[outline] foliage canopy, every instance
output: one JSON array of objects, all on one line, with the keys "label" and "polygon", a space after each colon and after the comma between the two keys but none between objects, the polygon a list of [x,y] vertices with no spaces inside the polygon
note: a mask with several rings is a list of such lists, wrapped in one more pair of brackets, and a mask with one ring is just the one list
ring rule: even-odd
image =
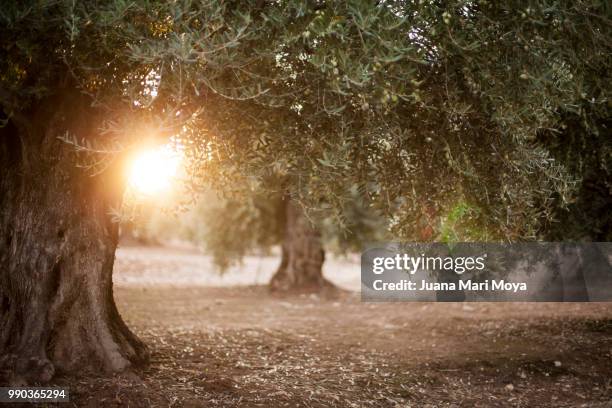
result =
[{"label": "foliage canopy", "polygon": [[[591,215],[598,223],[585,231],[578,216],[571,228],[561,231],[552,224],[566,211],[604,211],[610,197],[611,144],[610,139],[611,5],[604,1],[377,1],[359,0],[322,2],[302,0],[264,1],[110,1],[34,0],[7,2],[0,12],[0,96],[3,109],[9,119],[27,124],[27,108],[69,86],[90,94],[92,103],[106,112],[98,140],[82,143],[77,134],[67,136],[97,167],[148,138],[172,136],[191,163],[188,184],[195,191],[208,184],[221,189],[238,184],[262,190],[268,177],[289,178],[293,195],[314,210],[339,214],[350,199],[345,192],[357,190],[378,211],[387,216],[397,237],[417,239],[428,223],[439,235],[448,234],[450,224],[457,238],[497,240],[544,238],[555,230],[559,237],[610,237],[610,218]],[[587,207],[594,199],[604,205]]]}]

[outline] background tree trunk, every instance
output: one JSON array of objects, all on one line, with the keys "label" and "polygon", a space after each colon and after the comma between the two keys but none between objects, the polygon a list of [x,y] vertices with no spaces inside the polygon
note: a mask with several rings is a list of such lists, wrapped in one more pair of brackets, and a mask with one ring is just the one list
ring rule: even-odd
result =
[{"label": "background tree trunk", "polygon": [[270,282],[271,289],[285,291],[291,290],[302,291],[319,291],[325,288],[333,288],[332,284],[323,277],[322,270],[325,254],[321,241],[320,233],[314,228],[306,217],[301,207],[288,198],[284,198],[285,228],[282,246],[282,257],[280,266]]},{"label": "background tree trunk", "polygon": [[93,141],[100,122],[89,101],[84,95],[74,91],[45,101],[28,113],[29,123],[10,123],[0,130],[0,328],[0,366],[12,373],[11,383],[47,382],[58,370],[71,373],[86,371],[118,372],[147,360],[148,350],[129,330],[119,315],[113,299],[112,274],[119,225],[112,220],[111,209],[120,207],[124,183],[119,163],[115,163],[96,176],[77,166],[76,153],[73,148],[57,138],[67,133]]}]

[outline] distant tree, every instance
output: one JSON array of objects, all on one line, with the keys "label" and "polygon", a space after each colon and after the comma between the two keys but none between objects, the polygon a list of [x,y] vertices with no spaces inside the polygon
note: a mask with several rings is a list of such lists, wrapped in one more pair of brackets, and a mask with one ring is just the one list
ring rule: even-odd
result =
[{"label": "distant tree", "polygon": [[332,284],[324,278],[322,269],[325,258],[325,252],[320,232],[306,216],[304,210],[287,195],[282,201],[281,206],[284,222],[284,228],[281,246],[282,251],[280,264],[269,284],[271,289],[284,291],[289,290],[313,290],[317,291],[326,288],[332,288]]},{"label": "distant tree", "polygon": [[[609,200],[609,168],[610,66],[610,4],[598,1],[472,1],[422,2],[360,0],[320,2],[301,0],[268,1],[115,1],[27,0],[4,2],[0,15],[0,101],[3,114],[0,141],[0,348],[1,362],[27,381],[48,381],[56,369],[122,371],[147,360],[147,349],[122,322],[112,298],[112,268],[118,236],[112,210],[120,208],[125,184],[123,166],[132,149],[172,137],[189,161],[190,185],[195,192],[204,184],[221,189],[241,178],[259,179],[275,174],[291,177],[295,199],[309,209],[324,204],[338,217],[350,200],[347,186],[356,185],[361,195],[390,219],[396,235],[409,238],[430,227],[434,232],[454,214],[451,231],[496,240],[543,238],[562,212],[592,211],[598,217],[606,206],[587,204],[593,190],[601,203]],[[562,160],[564,137],[578,135],[569,161]],[[601,163],[593,164],[593,146],[602,146]],[[608,236],[609,222],[600,222],[596,236]]]},{"label": "distant tree", "polygon": [[321,210],[306,211],[296,199],[291,197],[286,188],[271,193],[271,188],[259,188],[250,193],[244,191],[238,196],[217,199],[217,204],[196,209],[201,213],[202,243],[206,249],[212,253],[216,263],[222,270],[234,263],[238,263],[244,255],[255,250],[268,250],[273,246],[281,245],[280,265],[270,281],[270,289],[281,291],[316,291],[333,288],[332,284],[324,278],[322,270],[327,250],[342,253],[350,250],[357,251],[365,244],[382,240],[386,235],[386,221],[368,209],[367,205],[357,192],[353,190],[351,202],[345,204],[341,218],[333,217]]}]

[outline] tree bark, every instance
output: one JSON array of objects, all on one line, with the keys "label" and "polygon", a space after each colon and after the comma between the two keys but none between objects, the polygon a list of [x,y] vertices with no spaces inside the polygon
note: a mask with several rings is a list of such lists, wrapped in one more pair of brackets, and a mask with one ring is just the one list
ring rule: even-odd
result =
[{"label": "tree bark", "polygon": [[124,183],[119,163],[115,163],[96,176],[77,166],[77,155],[73,148],[57,138],[68,133],[90,141],[97,137],[101,117],[91,106],[91,101],[75,90],[43,101],[28,113],[30,124],[18,124],[11,121],[0,132],[0,367],[9,372],[13,383],[47,382],[58,372],[74,373],[87,371],[112,373],[123,371],[148,359],[148,349],[127,327],[120,316],[113,299],[112,273],[119,226],[112,220],[111,209],[120,207]]},{"label": "tree bark", "polygon": [[282,248],[282,257],[280,266],[271,280],[270,284],[271,290],[284,291],[300,291],[315,292],[326,288],[330,289],[334,286],[323,277],[322,268],[325,256],[320,234],[306,217],[302,209],[289,198],[284,198],[285,226]]}]

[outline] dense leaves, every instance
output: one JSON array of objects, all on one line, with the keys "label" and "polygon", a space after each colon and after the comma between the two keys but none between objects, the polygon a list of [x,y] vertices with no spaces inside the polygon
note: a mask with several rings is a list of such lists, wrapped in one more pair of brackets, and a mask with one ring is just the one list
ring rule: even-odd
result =
[{"label": "dense leaves", "polygon": [[[355,190],[376,211],[386,215],[396,236],[411,239],[532,239],[548,237],[592,238],[609,236],[610,219],[583,231],[578,217],[569,230],[552,233],[562,212],[602,214],[610,200],[610,57],[611,53],[610,4],[600,1],[450,1],[446,2],[370,1],[363,0],[320,2],[299,0],[215,2],[177,1],[173,2],[75,1],[10,2],[0,13],[2,24],[0,70],[3,111],[15,121],[28,105],[59,91],[69,78],[109,113],[101,131],[107,144],[94,149],[109,152],[108,143],[123,150],[152,136],[172,136],[191,162],[189,185],[195,192],[206,184],[222,189],[237,183],[263,189],[261,181],[274,176],[288,179],[293,195],[314,211],[340,216]],[[67,138],[78,144],[78,134]]]}]

